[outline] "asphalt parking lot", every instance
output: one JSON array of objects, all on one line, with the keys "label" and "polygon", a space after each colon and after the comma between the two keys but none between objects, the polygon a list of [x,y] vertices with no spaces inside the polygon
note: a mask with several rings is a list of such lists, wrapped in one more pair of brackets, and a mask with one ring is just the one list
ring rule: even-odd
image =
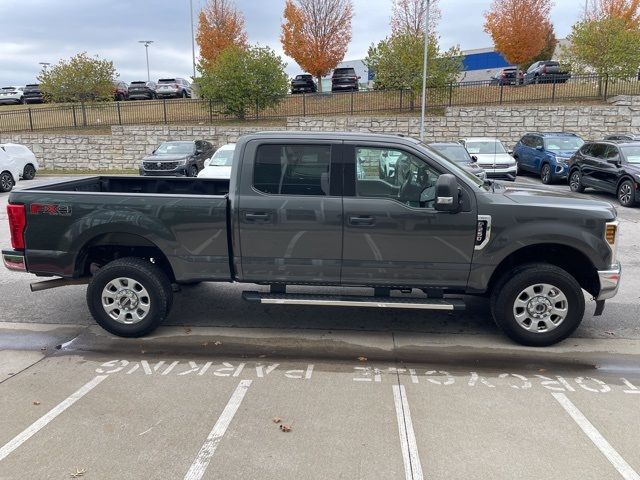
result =
[{"label": "asphalt parking lot", "polygon": [[[619,208],[621,239],[619,254],[625,272],[619,295],[608,302],[603,317],[592,317],[593,303],[575,336],[556,346],[544,349],[521,348],[502,337],[490,320],[486,302],[475,298],[464,313],[427,315],[401,311],[389,312],[258,306],[242,303],[240,286],[205,284],[183,289],[165,326],[147,339],[128,340],[111,337],[93,325],[84,301],[84,286],[29,293],[30,276],[0,271],[0,478],[64,479],[80,473],[83,478],[283,479],[287,478],[404,479],[475,478],[640,479],[640,350],[638,254],[640,210]],[[9,245],[4,193],[0,198],[0,243]],[[536,178],[522,177],[523,184],[538,184]],[[591,195],[614,202],[614,197]],[[19,188],[41,181],[19,183]]]}]

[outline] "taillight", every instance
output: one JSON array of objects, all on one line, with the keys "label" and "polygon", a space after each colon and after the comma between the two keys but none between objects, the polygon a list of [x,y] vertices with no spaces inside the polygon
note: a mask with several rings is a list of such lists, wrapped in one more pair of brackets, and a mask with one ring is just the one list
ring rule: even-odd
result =
[{"label": "taillight", "polygon": [[14,249],[25,249],[24,240],[24,231],[26,227],[26,217],[24,205],[7,204],[7,209],[10,231],[12,247]]}]

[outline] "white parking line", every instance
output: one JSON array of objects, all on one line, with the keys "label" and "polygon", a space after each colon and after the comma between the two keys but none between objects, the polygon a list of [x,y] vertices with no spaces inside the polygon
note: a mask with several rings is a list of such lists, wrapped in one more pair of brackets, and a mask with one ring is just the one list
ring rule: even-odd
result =
[{"label": "white parking line", "polygon": [[199,452],[183,480],[200,480],[203,476],[216,449],[239,407],[248,389],[253,380],[242,380],[237,387]]},{"label": "white parking line", "polygon": [[105,375],[99,375],[90,381],[60,403],[43,416],[36,421],[6,444],[0,450],[0,462],[10,454],[54,419],[108,377]]},{"label": "white parking line", "polygon": [[423,475],[417,447],[415,435],[412,424],[409,406],[404,386],[400,385],[393,385],[394,400],[396,412],[401,446],[406,480],[423,480]]},{"label": "white parking line", "polygon": [[554,397],[607,459],[616,469],[625,480],[640,480],[640,476],[620,455],[608,442],[593,425],[571,401],[562,393],[551,393]]}]

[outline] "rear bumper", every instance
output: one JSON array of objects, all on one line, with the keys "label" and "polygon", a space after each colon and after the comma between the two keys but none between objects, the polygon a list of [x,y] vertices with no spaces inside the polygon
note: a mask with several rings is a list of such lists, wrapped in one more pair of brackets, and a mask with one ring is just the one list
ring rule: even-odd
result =
[{"label": "rear bumper", "polygon": [[8,269],[14,271],[25,272],[27,271],[25,257],[24,252],[9,250],[3,250],[2,255],[4,266]]},{"label": "rear bumper", "polygon": [[621,276],[621,267],[620,263],[613,264],[609,270],[598,271],[598,276],[600,284],[600,291],[596,299],[599,301],[609,299],[613,297],[617,294],[619,287]]}]

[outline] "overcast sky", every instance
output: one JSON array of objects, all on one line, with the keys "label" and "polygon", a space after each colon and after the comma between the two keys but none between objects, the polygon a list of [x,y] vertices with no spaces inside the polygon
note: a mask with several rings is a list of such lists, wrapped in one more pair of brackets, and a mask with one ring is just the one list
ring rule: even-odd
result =
[{"label": "overcast sky", "polygon": [[[147,78],[144,48],[137,40],[153,40],[154,44],[149,48],[152,79],[167,76],[191,77],[191,38],[188,0],[0,0],[0,5],[4,13],[0,38],[0,85],[22,85],[33,82],[40,69],[39,62],[56,62],[82,51],[113,60],[121,79],[128,82]],[[491,46],[491,39],[482,31],[483,15],[491,0],[441,0],[442,17],[439,27],[442,48],[458,45],[464,50]],[[369,45],[388,35],[392,0],[354,0],[353,37],[345,60],[364,58]],[[279,39],[282,11],[286,0],[236,0],[239,9],[244,13],[250,42],[270,46],[282,55]],[[559,38],[566,36],[572,25],[581,14],[582,0],[555,0],[552,17]],[[296,63],[286,58],[289,74],[299,73]],[[205,0],[193,0],[195,16]]]}]

